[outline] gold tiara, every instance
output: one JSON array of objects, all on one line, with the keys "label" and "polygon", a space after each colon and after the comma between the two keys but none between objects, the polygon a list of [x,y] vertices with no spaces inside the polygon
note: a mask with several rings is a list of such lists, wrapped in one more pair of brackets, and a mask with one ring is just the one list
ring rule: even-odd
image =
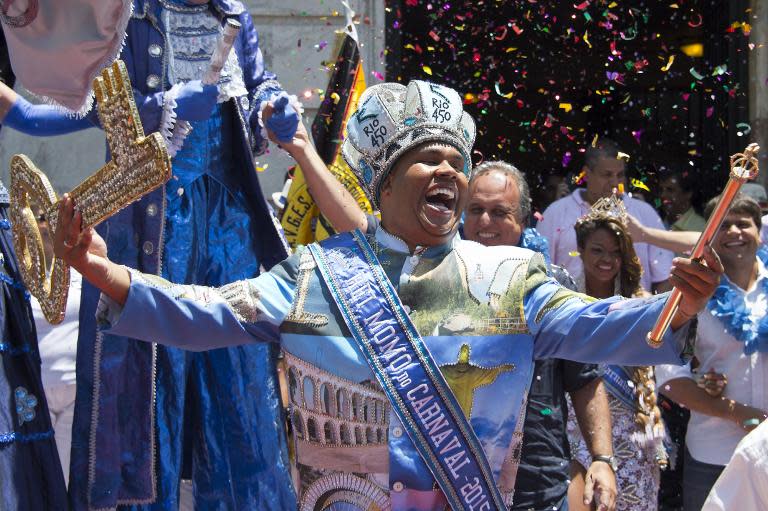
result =
[{"label": "gold tiara", "polygon": [[612,195],[608,197],[598,199],[592,206],[589,212],[578,220],[577,224],[593,220],[602,220],[607,218],[611,218],[621,223],[624,228],[628,228],[628,213],[622,199],[616,195]]}]

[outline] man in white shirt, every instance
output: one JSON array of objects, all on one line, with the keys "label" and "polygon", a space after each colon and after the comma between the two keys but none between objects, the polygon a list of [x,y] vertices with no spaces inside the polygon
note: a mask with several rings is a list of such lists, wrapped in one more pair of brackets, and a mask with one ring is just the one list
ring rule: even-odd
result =
[{"label": "man in white shirt", "polygon": [[[760,244],[761,211],[756,201],[744,196],[738,196],[712,244],[724,263],[725,275],[706,309],[698,314],[698,327],[694,353],[700,376],[708,372],[707,381],[715,382],[711,372],[723,374],[727,382],[724,386],[697,384],[697,376],[688,369],[663,366],[657,367],[657,389],[668,397],[692,410],[687,433],[683,488],[684,511],[700,511],[707,495],[742,438],[765,419],[768,406],[768,324],[765,319],[768,312],[768,250]],[[705,210],[705,216],[710,216],[715,204],[713,199]]]},{"label": "man in white shirt", "polygon": [[[576,236],[573,227],[577,219],[589,212],[592,204],[600,198],[607,197],[624,186],[626,178],[626,157],[612,140],[603,139],[587,148],[583,170],[588,184],[585,189],[578,188],[571,194],[552,203],[544,212],[542,218],[536,227],[549,241],[552,263],[564,267],[577,279],[583,272],[581,260],[577,252]],[[672,252],[644,243],[633,244],[643,268],[641,284],[648,291],[660,292],[670,289],[667,282],[673,256]],[[645,202],[623,195],[623,200],[628,212],[644,225],[664,229],[663,223],[654,209]]]},{"label": "man in white shirt", "polygon": [[[68,484],[72,429],[76,390],[76,376],[75,372],[78,334],[79,330],[79,310],[81,294],[82,278],[78,272],[70,270],[70,285],[66,306],[65,319],[59,325],[51,325],[44,317],[39,301],[32,295],[30,302],[38,338],[38,349],[41,360],[41,375],[55,436],[55,440],[65,479]],[[38,226],[43,239],[43,243],[46,260],[50,265],[53,255],[53,248],[49,233],[47,219],[38,211]]]},{"label": "man in white shirt", "polygon": [[701,511],[729,511],[734,509],[751,510],[761,510],[768,509],[768,422],[763,422],[759,427],[744,437],[737,447],[731,459],[712,489]]}]

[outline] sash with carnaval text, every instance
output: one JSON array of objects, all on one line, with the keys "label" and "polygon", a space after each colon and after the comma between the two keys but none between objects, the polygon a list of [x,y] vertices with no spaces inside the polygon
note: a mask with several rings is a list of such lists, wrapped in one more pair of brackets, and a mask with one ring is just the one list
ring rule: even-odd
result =
[{"label": "sash with carnaval text", "polygon": [[501,494],[494,481],[491,469],[477,437],[399,299],[394,288],[379,264],[373,251],[360,230],[346,233],[309,246],[323,278],[356,342],[412,441],[454,510],[483,511],[505,508]]},{"label": "sash with carnaval text", "polygon": [[621,366],[615,365],[608,365],[604,367],[603,380],[606,385],[607,390],[617,399],[634,411],[639,407],[639,402],[636,398],[634,388],[630,386],[629,382],[633,380],[628,370]]}]

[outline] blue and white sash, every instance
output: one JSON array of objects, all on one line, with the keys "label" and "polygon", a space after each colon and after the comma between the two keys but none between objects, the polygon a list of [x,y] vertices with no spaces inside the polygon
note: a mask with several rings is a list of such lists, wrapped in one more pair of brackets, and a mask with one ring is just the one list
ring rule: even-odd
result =
[{"label": "blue and white sash", "polygon": [[413,443],[436,480],[453,510],[484,511],[505,509],[502,496],[494,481],[491,469],[477,437],[411,320],[392,285],[363,234],[356,231],[329,238],[320,244],[310,244],[309,249],[318,265],[321,274],[348,327]]},{"label": "blue and white sash", "polygon": [[638,410],[639,403],[636,397],[635,391],[628,382],[632,381],[632,377],[624,367],[616,365],[608,365],[604,367],[603,380],[606,385],[607,390],[617,399],[623,403],[632,410]]}]

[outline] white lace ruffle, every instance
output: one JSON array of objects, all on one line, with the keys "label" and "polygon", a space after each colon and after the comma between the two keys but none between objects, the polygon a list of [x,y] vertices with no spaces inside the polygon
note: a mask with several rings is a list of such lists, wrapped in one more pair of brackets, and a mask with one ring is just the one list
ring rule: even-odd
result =
[{"label": "white lace ruffle", "polygon": [[161,117],[160,132],[166,143],[169,155],[173,158],[183,145],[185,139],[192,129],[191,125],[187,121],[178,119],[175,109],[177,108],[176,98],[183,84],[176,84],[163,94],[163,112]]},{"label": "white lace ruffle", "polygon": [[[168,29],[168,68],[170,83],[178,83],[201,79],[209,68],[211,58],[221,36],[222,28],[220,20],[207,9],[190,8],[189,12],[172,7],[164,10],[164,21]],[[243,74],[236,52],[233,48],[228,55],[218,80],[219,92],[217,103],[223,103],[232,98],[237,98],[248,94],[244,81]]]},{"label": "white lace ruffle", "polygon": [[232,98],[237,98],[249,95],[244,83],[243,73],[241,68],[234,48],[232,48],[229,54],[224,66],[221,71],[221,75],[218,82],[219,92],[217,102],[222,103],[227,101]]}]

